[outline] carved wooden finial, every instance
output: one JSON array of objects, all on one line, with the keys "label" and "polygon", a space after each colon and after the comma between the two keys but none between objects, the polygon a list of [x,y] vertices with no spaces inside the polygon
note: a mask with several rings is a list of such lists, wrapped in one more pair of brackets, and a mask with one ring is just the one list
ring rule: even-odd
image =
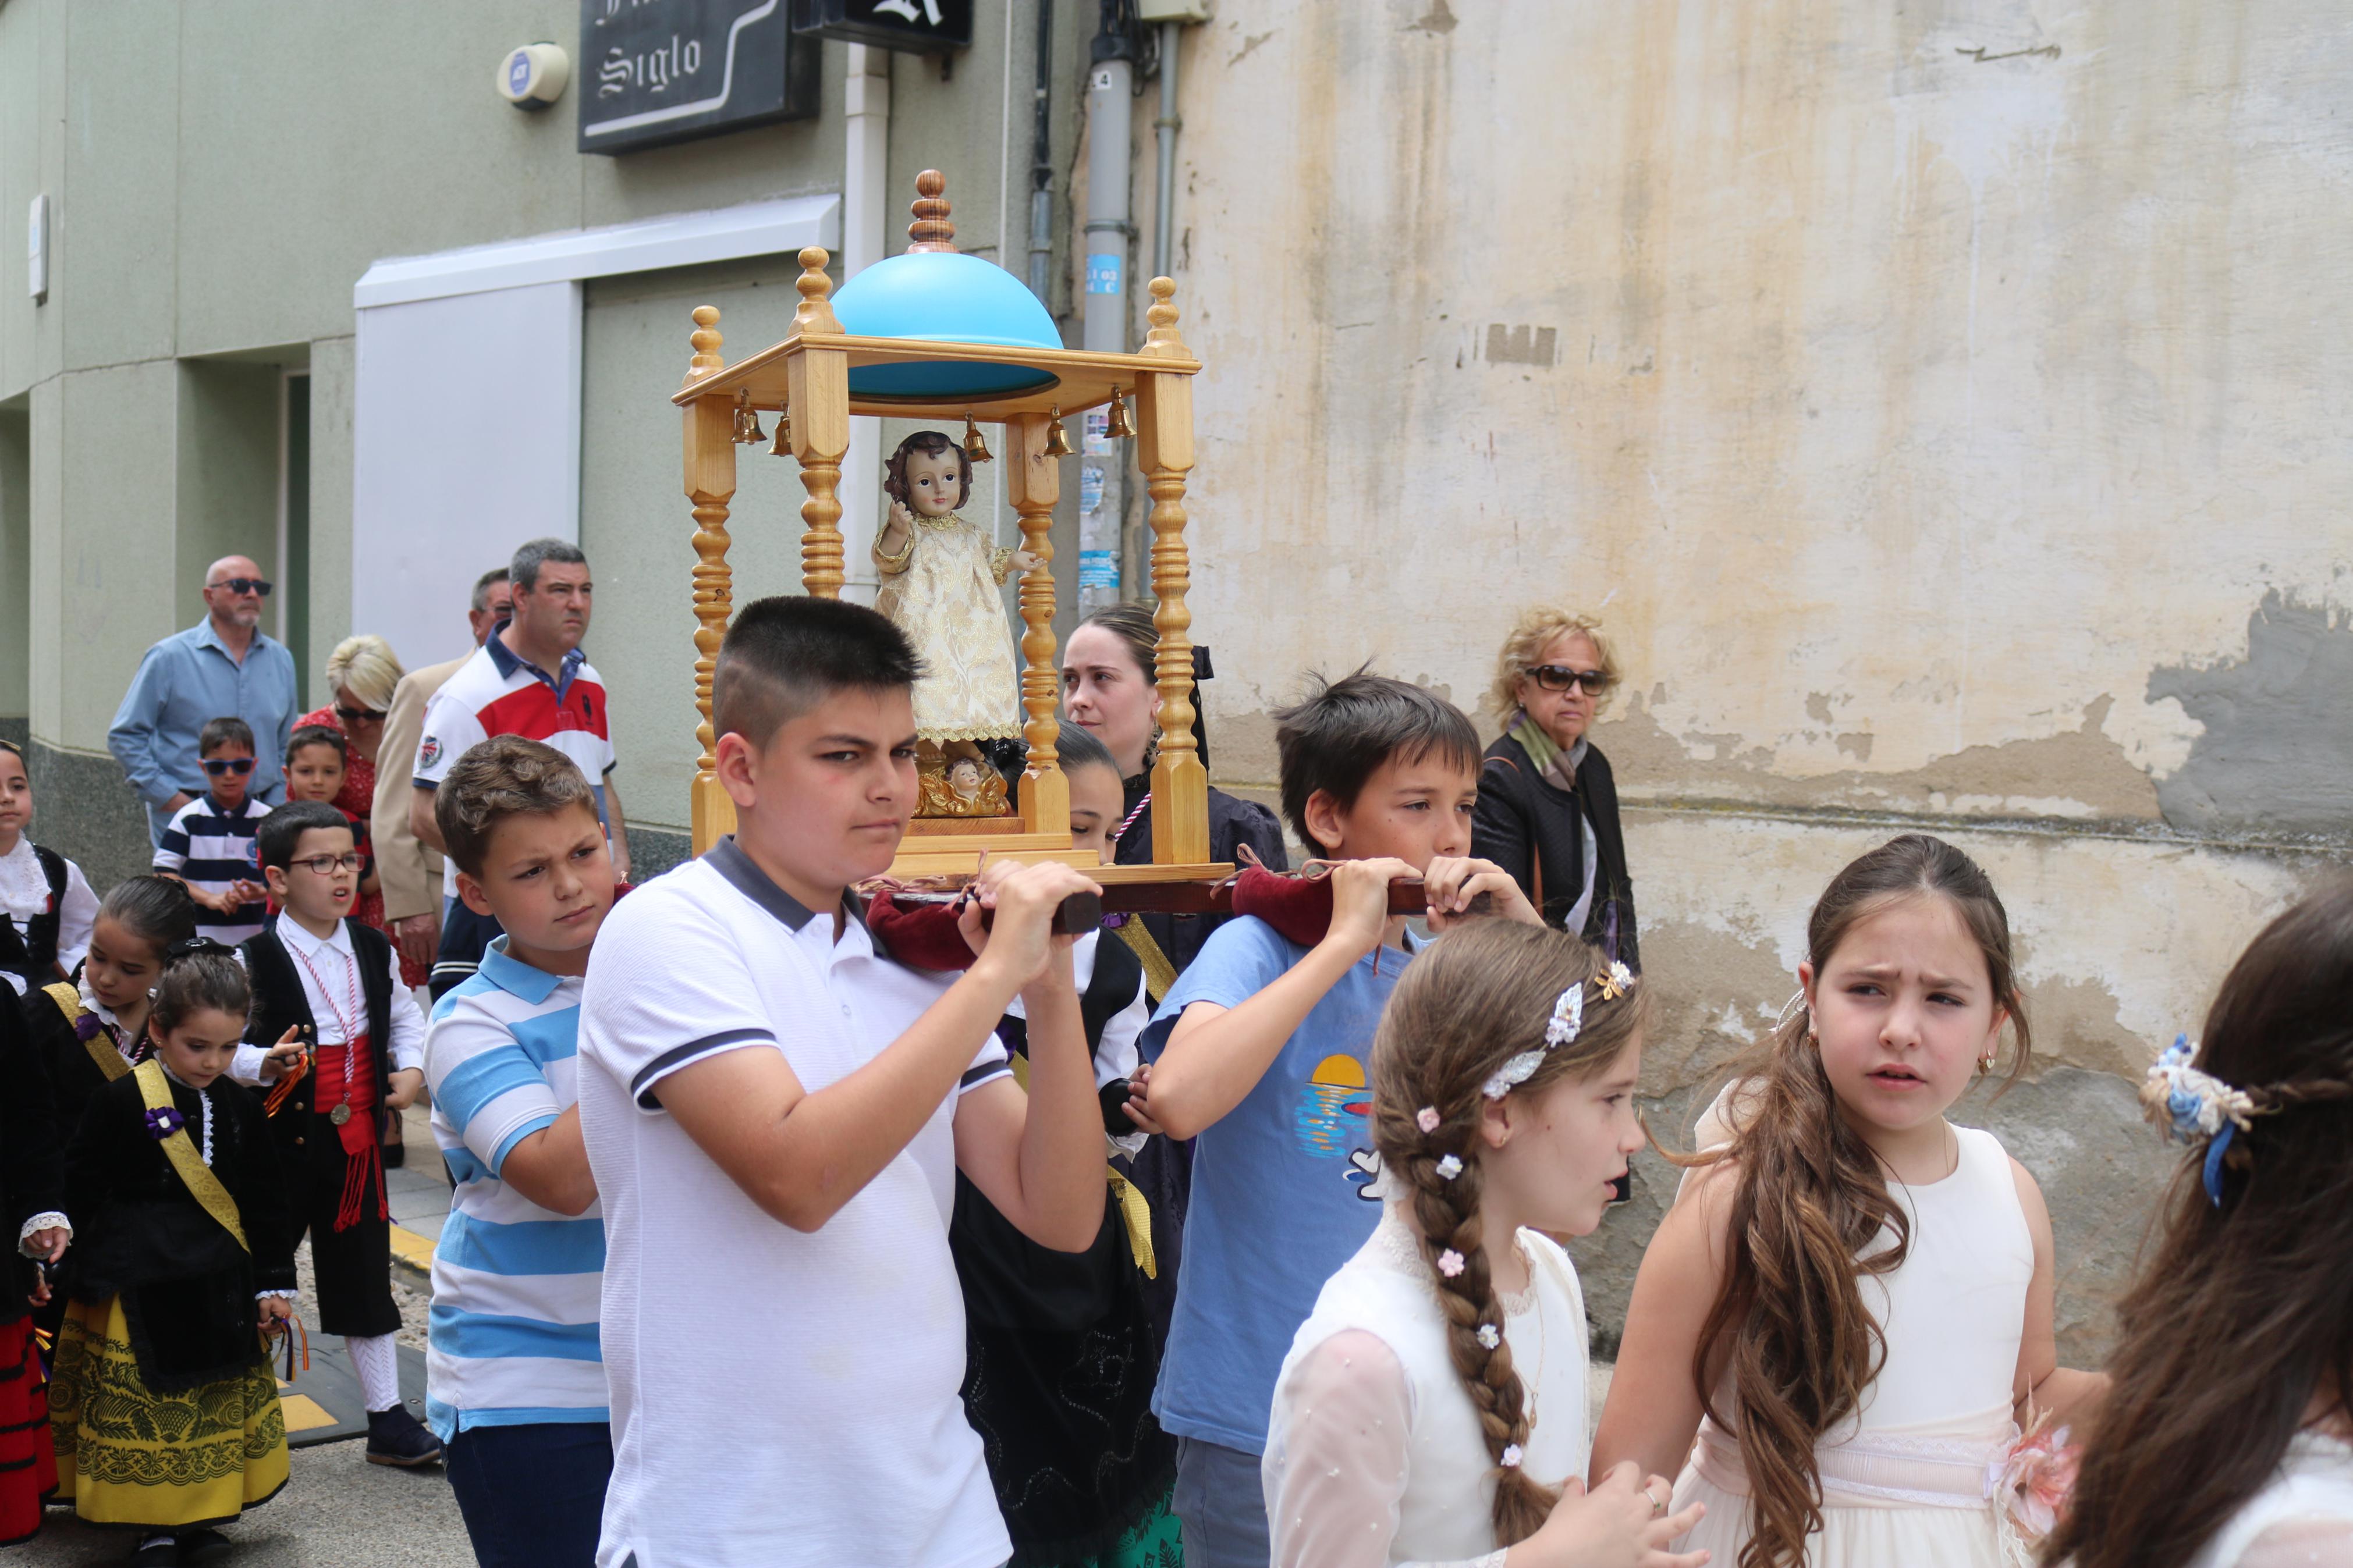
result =
[{"label": "carved wooden finial", "polygon": [[802,298],[795,316],[796,332],[841,332],[841,328],[829,305],[830,280],[826,271],[829,253],[820,247],[807,247],[797,254],[803,269],[795,285]]},{"label": "carved wooden finial", "polygon": [[1140,353],[1177,357],[1190,357],[1176,330],[1178,312],[1172,301],[1176,287],[1171,278],[1156,277],[1147,285],[1154,300],[1145,313],[1151,327]]},{"label": "carved wooden finial", "polygon": [[686,379],[688,384],[725,368],[721,353],[723,339],[717,326],[721,314],[717,308],[706,305],[695,308],[691,314],[696,325],[690,340],[693,352]]},{"label": "carved wooden finial", "polygon": [[950,203],[944,198],[945,176],[938,170],[925,170],[916,179],[918,197],[911,205],[914,220],[907,229],[912,242],[907,248],[908,253],[933,251],[955,253],[955,226],[950,217]]}]

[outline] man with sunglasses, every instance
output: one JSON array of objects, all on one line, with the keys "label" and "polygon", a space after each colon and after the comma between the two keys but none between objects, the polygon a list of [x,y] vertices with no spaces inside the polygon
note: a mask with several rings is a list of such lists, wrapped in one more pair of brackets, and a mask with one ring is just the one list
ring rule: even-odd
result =
[{"label": "man with sunglasses", "polygon": [[254,767],[248,784],[252,799],[271,805],[283,799],[281,759],[299,707],[295,664],[287,647],[258,628],[271,585],[251,558],[234,554],[215,562],[206,571],[203,591],[207,617],[195,627],[164,638],[148,649],[109,730],[108,746],[147,809],[152,838],[160,846],[164,829],[178,810],[207,791],[196,745],[206,723],[221,716],[243,719],[254,736]]}]

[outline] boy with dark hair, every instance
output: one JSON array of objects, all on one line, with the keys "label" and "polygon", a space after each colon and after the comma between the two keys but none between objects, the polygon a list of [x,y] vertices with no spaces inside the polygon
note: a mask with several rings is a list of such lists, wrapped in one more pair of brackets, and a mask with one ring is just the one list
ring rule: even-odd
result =
[{"label": "boy with dark hair", "polygon": [[[592,956],[583,1000],[579,1108],[607,1235],[601,1325],[616,1448],[597,1562],[825,1568],[853,1561],[920,1568],[997,1568],[1012,1554],[981,1451],[958,1400],[965,1333],[946,1231],[959,1170],[1024,1234],[1054,1250],[1079,1251],[1094,1241],[1103,1215],[1103,1124],[1068,950],[1050,924],[1062,900],[1094,885],[1062,864],[990,866],[961,919],[977,960],[957,977],[902,968],[874,941],[851,888],[891,865],[916,798],[912,684],[921,669],[903,635],[871,609],[797,596],[744,605],[722,645],[713,689],[717,773],[737,813],[735,834],[617,904]],[[992,1033],[1017,995],[1026,1010],[1031,1069],[1026,1098]],[[712,1345],[765,1347],[745,1356],[713,1355]]]},{"label": "boy with dark hair", "polygon": [[1419,876],[1426,881],[1432,930],[1442,930],[1487,894],[1500,913],[1535,924],[1539,919],[1504,871],[1466,858],[1482,755],[1472,722],[1445,700],[1409,684],[1357,670],[1275,716],[1283,815],[1313,855],[1342,862],[1332,870],[1334,917],[1323,941],[1303,947],[1251,916],[1219,926],[1168,994],[1141,1043],[1152,1063],[1139,1088],[1151,1116],[1172,1137],[1197,1140],[1175,1314],[1153,1409],[1179,1444],[1175,1499],[1188,1568],[1263,1567],[1271,1551],[1259,1470],[1279,1365],[1325,1280],[1366,1241],[1381,1212],[1370,1187],[1369,1057],[1382,1005],[1419,943],[1388,908],[1390,881]]},{"label": "boy with dark hair", "polygon": [[250,797],[249,789],[256,764],[253,731],[243,719],[229,715],[208,720],[198,735],[198,748],[208,792],[175,811],[161,835],[152,862],[153,868],[184,881],[198,906],[198,934],[234,946],[261,930],[266,889],[257,874],[256,828],[269,808]]},{"label": "boy with dark hair", "polygon": [[320,1328],[343,1337],[368,1415],[367,1458],[373,1463],[415,1468],[439,1458],[442,1448],[400,1401],[395,1334],[402,1321],[390,1290],[389,1214],[381,1154],[382,1118],[411,1104],[423,1082],[423,1022],[386,936],[353,918],[362,864],[349,820],[331,804],[306,800],[280,806],[260,821],[256,837],[259,864],[280,912],[238,949],[254,990],[251,1018],[230,1076],[264,1089],[271,1102],[270,1123],[288,1177],[298,1244],[306,1228],[311,1242]]},{"label": "boy with dark hair", "polygon": [[586,1568],[594,1561],[612,1451],[597,1326],[605,1237],[579,1121],[576,1046],[583,981],[593,942],[616,896],[614,870],[589,782],[565,754],[539,742],[507,734],[479,742],[446,773],[435,796],[435,814],[466,908],[496,918],[503,932],[485,951],[477,972],[436,1004],[425,1053],[436,1140],[455,1184],[449,1214],[435,1253],[427,1417],[447,1448],[448,1473],[479,1563],[486,1568]]}]

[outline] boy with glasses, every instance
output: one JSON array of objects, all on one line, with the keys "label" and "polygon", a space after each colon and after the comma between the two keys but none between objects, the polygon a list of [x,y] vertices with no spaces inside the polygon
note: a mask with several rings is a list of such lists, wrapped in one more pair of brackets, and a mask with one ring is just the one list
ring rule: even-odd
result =
[{"label": "boy with glasses", "polygon": [[368,1461],[413,1468],[439,1459],[442,1446],[401,1404],[394,1334],[402,1321],[390,1290],[389,1215],[380,1150],[382,1118],[411,1104],[423,1083],[424,1020],[400,975],[388,937],[352,918],[362,867],[351,824],[332,805],[308,800],[281,806],[260,821],[257,839],[262,871],[281,912],[238,950],[255,992],[250,1024],[230,1073],[263,1089],[289,1184],[297,1239],[309,1231],[315,1274],[320,1328],[343,1336],[368,1414]]},{"label": "boy with glasses", "polygon": [[198,752],[206,780],[206,793],[178,807],[163,831],[153,859],[153,868],[185,882],[198,906],[197,932],[227,945],[237,945],[263,929],[265,888],[258,876],[257,827],[269,810],[249,795],[256,762],[253,731],[242,718],[216,717],[206,723],[198,737]]}]

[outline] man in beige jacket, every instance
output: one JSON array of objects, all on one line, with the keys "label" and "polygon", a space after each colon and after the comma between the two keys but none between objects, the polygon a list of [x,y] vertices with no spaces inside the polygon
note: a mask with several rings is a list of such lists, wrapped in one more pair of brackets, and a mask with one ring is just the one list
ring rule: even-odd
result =
[{"label": "man in beige jacket", "polygon": [[[385,722],[370,824],[388,930],[405,958],[429,969],[438,950],[442,903],[442,856],[417,839],[411,827],[412,768],[428,701],[466,660],[463,657],[405,674],[396,688]],[[512,613],[508,568],[502,566],[486,573],[475,584],[469,614],[474,645],[479,647],[493,628]]]}]

